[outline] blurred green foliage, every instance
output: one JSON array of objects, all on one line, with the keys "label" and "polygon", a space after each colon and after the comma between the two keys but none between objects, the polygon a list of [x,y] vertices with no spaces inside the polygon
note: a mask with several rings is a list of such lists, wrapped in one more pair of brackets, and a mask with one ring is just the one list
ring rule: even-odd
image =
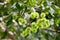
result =
[{"label": "blurred green foliage", "polygon": [[11,40],[9,39],[14,40],[60,40],[60,0],[0,0],[0,40]]}]

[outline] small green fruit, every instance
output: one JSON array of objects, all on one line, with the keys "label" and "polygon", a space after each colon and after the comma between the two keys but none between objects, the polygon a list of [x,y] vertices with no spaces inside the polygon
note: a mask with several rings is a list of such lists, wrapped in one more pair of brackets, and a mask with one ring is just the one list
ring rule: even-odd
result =
[{"label": "small green fruit", "polygon": [[18,22],[22,22],[20,23],[24,24],[26,23],[26,20],[22,18],[20,18],[19,17]]},{"label": "small green fruit", "polygon": [[45,13],[41,13],[40,17],[41,16],[43,18],[47,15]]},{"label": "small green fruit", "polygon": [[15,21],[18,17],[17,14],[13,14],[12,17]]},{"label": "small green fruit", "polygon": [[40,15],[36,12],[33,12],[30,14],[30,18],[33,19],[40,17],[38,16]]}]

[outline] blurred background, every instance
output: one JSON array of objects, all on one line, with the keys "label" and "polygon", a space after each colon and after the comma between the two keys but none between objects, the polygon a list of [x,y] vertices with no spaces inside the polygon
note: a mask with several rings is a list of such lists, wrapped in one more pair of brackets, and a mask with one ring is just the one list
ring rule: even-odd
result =
[{"label": "blurred background", "polygon": [[0,40],[60,40],[60,0],[0,0]]}]

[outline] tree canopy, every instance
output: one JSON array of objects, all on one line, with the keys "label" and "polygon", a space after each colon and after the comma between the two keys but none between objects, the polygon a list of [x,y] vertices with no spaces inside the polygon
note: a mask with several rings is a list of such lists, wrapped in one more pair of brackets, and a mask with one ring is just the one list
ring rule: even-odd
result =
[{"label": "tree canopy", "polygon": [[0,0],[0,40],[10,40],[8,39],[15,40],[60,40],[60,0]]}]

